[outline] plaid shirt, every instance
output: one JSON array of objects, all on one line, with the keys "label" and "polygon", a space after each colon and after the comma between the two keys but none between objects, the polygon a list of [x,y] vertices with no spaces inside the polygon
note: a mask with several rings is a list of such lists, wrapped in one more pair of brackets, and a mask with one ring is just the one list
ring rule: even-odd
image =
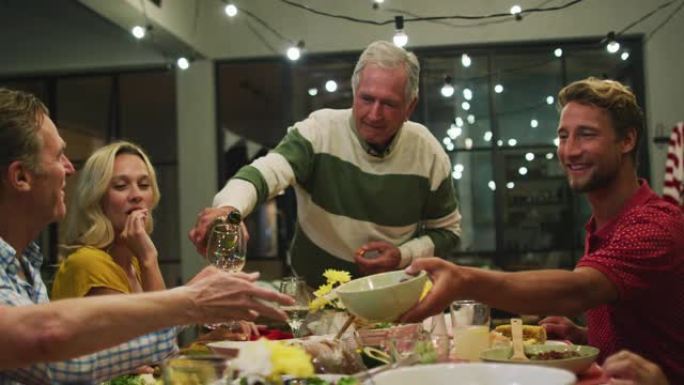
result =
[{"label": "plaid shirt", "polygon": [[[175,342],[176,328],[171,328],[148,334],[125,343],[93,354],[59,362],[37,364],[19,369],[0,371],[0,385],[22,383],[26,384],[87,383],[98,383],[119,375],[129,373],[142,365],[160,362],[167,356],[178,349]],[[37,244],[31,243],[23,254],[23,263],[15,257],[16,251],[0,237],[0,305],[19,306],[50,302],[38,269],[43,261]],[[20,278],[17,274],[22,267],[30,278],[30,283]]]}]

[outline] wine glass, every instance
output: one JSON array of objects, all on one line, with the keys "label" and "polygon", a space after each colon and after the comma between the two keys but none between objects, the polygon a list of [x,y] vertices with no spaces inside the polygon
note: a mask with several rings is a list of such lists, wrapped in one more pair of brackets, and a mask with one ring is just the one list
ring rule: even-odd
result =
[{"label": "wine glass", "polygon": [[289,318],[287,322],[291,329],[294,337],[297,338],[302,337],[301,332],[301,327],[305,318],[308,313],[309,309],[310,296],[308,288],[305,281],[300,277],[284,277],[280,285],[280,292],[294,298],[295,302],[293,305],[287,306],[282,306],[281,309],[287,314]]},{"label": "wine glass", "polygon": [[230,272],[240,272],[244,267],[246,260],[246,241],[243,232],[241,231],[240,224],[236,224],[223,222],[218,222],[213,226],[208,239],[206,256],[210,263],[223,270]]},{"label": "wine glass", "polygon": [[[227,222],[224,220],[218,220],[211,229],[208,238],[206,256],[209,262],[220,269],[233,273],[242,271],[246,262],[246,239],[239,223]],[[223,325],[227,327],[230,332],[240,339],[247,339],[250,335],[246,335],[240,322],[232,321],[230,323],[224,324],[205,324],[206,328],[213,330]]]}]

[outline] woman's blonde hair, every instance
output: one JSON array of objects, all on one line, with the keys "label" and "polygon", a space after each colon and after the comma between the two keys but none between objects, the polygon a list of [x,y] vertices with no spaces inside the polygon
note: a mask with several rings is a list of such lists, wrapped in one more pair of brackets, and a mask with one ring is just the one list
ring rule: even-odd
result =
[{"label": "woman's blonde hair", "polygon": [[[130,142],[120,141],[105,146],[97,150],[89,157],[79,175],[76,188],[72,197],[64,225],[65,230],[63,241],[63,245],[67,250],[84,246],[90,246],[103,249],[110,245],[116,237],[113,226],[109,218],[104,214],[102,201],[110,185],[113,176],[115,159],[118,155],[129,154],[138,156],[143,160],[148,172],[153,195],[152,210],[156,207],[160,198],[160,194],[154,168],[145,152],[138,146]],[[153,227],[153,220],[151,214],[146,224],[146,231],[151,234]]]}]

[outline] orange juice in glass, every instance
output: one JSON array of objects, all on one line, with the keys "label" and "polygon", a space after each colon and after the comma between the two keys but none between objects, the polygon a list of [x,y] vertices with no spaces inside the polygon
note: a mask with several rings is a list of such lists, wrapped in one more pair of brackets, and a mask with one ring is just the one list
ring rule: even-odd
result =
[{"label": "orange juice in glass", "polygon": [[479,361],[480,354],[485,350],[489,348],[490,309],[487,305],[471,300],[460,300],[452,303],[450,310],[452,323],[453,335],[453,348],[452,352],[456,359],[471,361]]}]

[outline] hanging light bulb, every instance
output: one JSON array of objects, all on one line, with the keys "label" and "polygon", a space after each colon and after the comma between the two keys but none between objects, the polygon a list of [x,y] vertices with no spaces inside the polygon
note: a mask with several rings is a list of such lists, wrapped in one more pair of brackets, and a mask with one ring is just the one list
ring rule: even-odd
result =
[{"label": "hanging light bulb", "polygon": [[554,51],[554,56],[558,58],[562,57],[563,53],[563,52],[562,48],[556,48]]},{"label": "hanging light bulb", "polygon": [[288,49],[286,53],[288,58],[292,61],[296,61],[297,60],[301,57],[301,53],[304,47],[304,43],[302,40],[298,41],[296,45],[289,48]]},{"label": "hanging light bulb", "polygon": [[325,84],[325,90],[331,93],[336,91],[338,87],[336,82],[333,80],[328,80]]},{"label": "hanging light bulb", "polygon": [[136,25],[131,30],[132,35],[137,39],[139,40],[144,38],[146,34],[146,28],[142,26]]},{"label": "hanging light bulb", "polygon": [[444,79],[444,83],[441,89],[441,93],[443,97],[448,98],[454,95],[454,88],[452,84],[452,77],[449,75],[445,75]]},{"label": "hanging light bulb", "polygon": [[184,70],[188,69],[190,65],[190,63],[188,59],[184,57],[181,57],[177,59],[177,65],[179,69]]},{"label": "hanging light bulb", "polygon": [[230,17],[232,17],[236,16],[238,12],[238,8],[233,4],[232,3],[228,3],[225,7],[224,10],[225,14]]},{"label": "hanging light bulb", "polygon": [[605,40],[606,40],[606,49],[609,53],[613,54],[618,52],[620,48],[620,44],[616,40],[615,34],[613,31],[609,32]]},{"label": "hanging light bulb", "polygon": [[394,44],[399,47],[403,47],[407,45],[408,41],[408,37],[404,30],[404,20],[403,16],[395,16],[395,33],[393,39]]},{"label": "hanging light bulb", "polygon": [[465,53],[464,52],[461,56],[461,60],[462,66],[467,68],[468,67],[472,64],[472,61],[469,55]]},{"label": "hanging light bulb", "polygon": [[514,15],[516,20],[518,21],[522,20],[522,14],[521,16],[522,9],[520,5],[515,5],[511,7],[510,12],[513,16]]}]

